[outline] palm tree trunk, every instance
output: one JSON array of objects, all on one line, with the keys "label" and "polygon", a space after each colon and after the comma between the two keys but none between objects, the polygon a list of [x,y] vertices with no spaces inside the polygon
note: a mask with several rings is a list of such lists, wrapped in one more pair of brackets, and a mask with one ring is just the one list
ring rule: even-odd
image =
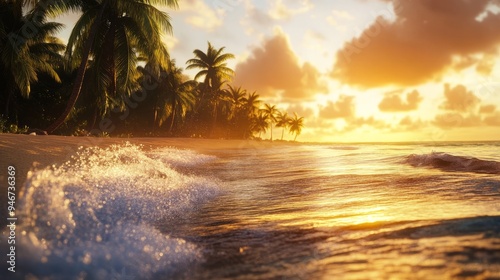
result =
[{"label": "palm tree trunk", "polygon": [[283,140],[285,127],[283,127],[282,132],[281,140]]},{"label": "palm tree trunk", "polygon": [[210,134],[211,139],[212,138],[214,138],[216,126],[217,121],[218,103],[218,96],[215,96],[216,93],[215,92],[212,96],[215,98],[214,101],[213,119],[212,126]]},{"label": "palm tree trunk", "polygon": [[174,123],[176,110],[176,102],[174,102],[172,110],[172,117],[170,126],[169,130],[169,134],[172,134],[172,131]]},{"label": "palm tree trunk", "polygon": [[90,121],[88,127],[87,125],[87,129],[89,132],[93,130],[95,126],[97,120],[98,112],[97,108],[95,108],[92,116],[92,120]]},{"label": "palm tree trunk", "polygon": [[13,94],[12,90],[9,90],[9,92],[7,96],[7,99],[5,105],[5,112],[4,110],[5,115],[4,117],[8,119],[9,119],[9,113],[10,101],[13,95]]},{"label": "palm tree trunk", "polygon": [[294,140],[295,142],[298,135],[298,133],[297,133],[294,138]]},{"label": "palm tree trunk", "polygon": [[50,134],[54,132],[58,127],[64,123],[66,119],[69,115],[74,107],[79,96],[81,91],[87,67],[90,54],[97,32],[97,30],[102,19],[107,2],[105,2],[97,19],[93,24],[88,38],[83,51],[82,60],[78,70],[76,80],[73,86],[72,92],[65,109],[61,115],[46,129],[47,133]]},{"label": "palm tree trunk", "polygon": [[271,129],[271,135],[270,139],[272,142],[273,138],[273,124],[271,120],[271,127],[270,125]]}]

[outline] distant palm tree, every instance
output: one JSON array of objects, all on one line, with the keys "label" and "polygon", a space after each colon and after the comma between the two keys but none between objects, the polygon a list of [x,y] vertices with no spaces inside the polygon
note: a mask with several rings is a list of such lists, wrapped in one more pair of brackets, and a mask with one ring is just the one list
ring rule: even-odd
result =
[{"label": "distant palm tree", "polygon": [[91,58],[96,82],[94,90],[106,100],[110,98],[118,99],[138,89],[136,66],[139,57],[144,57],[148,61],[154,61],[161,64],[156,68],[159,72],[160,67],[167,69],[168,65],[162,64],[168,61],[168,54],[162,42],[162,36],[164,32],[171,33],[172,29],[169,16],[155,7],[154,5],[166,5],[172,8],[178,8],[177,0],[129,0],[125,1],[99,0],[92,1],[70,0],[66,1],[58,0],[53,0],[50,8],[63,11],[79,7],[83,13],[75,25],[69,39],[66,53],[71,69],[78,69],[76,79],[67,106],[60,116],[46,131],[51,132],[58,128],[65,120],[72,110],[81,92],[85,75]]},{"label": "distant palm tree", "polygon": [[217,120],[217,114],[219,102],[221,98],[221,86],[226,82],[231,79],[235,72],[227,66],[227,60],[235,58],[233,54],[229,53],[223,53],[225,47],[222,47],[216,50],[209,41],[206,53],[198,49],[193,51],[195,58],[189,59],[186,63],[189,65],[185,69],[201,69],[195,76],[195,80],[204,77],[203,88],[201,99],[206,98],[206,94],[209,94],[208,98],[210,101],[212,108],[212,116],[213,120],[212,127],[212,132],[214,131]]},{"label": "distant palm tree", "polygon": [[256,92],[252,92],[247,95],[247,97],[245,97],[243,107],[246,112],[247,116],[250,117],[254,116],[257,112],[261,101],[259,98],[260,97]]},{"label": "distant palm tree", "polygon": [[228,85],[228,89],[224,91],[225,95],[225,98],[231,105],[230,113],[229,118],[231,119],[235,118],[238,113],[242,108],[245,102],[245,95],[247,94],[246,90],[241,88],[241,86],[237,88],[233,87],[230,85]]},{"label": "distant palm tree", "polygon": [[244,89],[241,89],[241,86],[237,88],[231,86],[231,85],[227,85],[228,89],[225,91],[226,95],[226,97],[231,103],[231,110],[233,114],[234,115],[237,111],[241,109],[241,108],[245,102],[245,96],[248,92]]},{"label": "distant palm tree", "polygon": [[155,116],[155,121],[160,128],[164,122],[169,118],[170,118],[169,132],[171,133],[175,122],[177,119],[182,120],[186,117],[187,112],[193,108],[195,101],[193,90],[195,86],[195,81],[186,80],[183,76],[182,69],[175,66],[175,62],[172,62],[170,69],[166,74],[166,77],[160,80],[160,85],[158,89],[158,94],[162,95],[157,99],[157,108],[160,108]]},{"label": "distant palm tree", "polygon": [[282,133],[281,140],[283,140],[284,134],[285,129],[290,126],[290,124],[291,118],[289,117],[287,112],[283,112],[279,111],[276,117],[277,124],[276,122],[276,127],[282,127]]},{"label": "distant palm tree", "polygon": [[252,126],[252,131],[255,133],[259,133],[259,138],[261,138],[261,136],[262,132],[266,133],[268,126],[269,128],[269,116],[263,112],[261,110],[258,115],[254,116]]},{"label": "distant palm tree", "polygon": [[[33,13],[23,14],[23,8],[22,1],[0,1],[0,75],[1,79],[0,92],[1,92],[0,99],[4,105],[4,117],[9,118],[11,103],[18,94],[27,99],[30,95],[32,83],[38,81],[38,75],[43,73],[60,83],[60,79],[56,71],[62,62],[62,58],[61,53],[65,47],[61,41],[53,36],[57,32],[64,26],[62,24],[53,22],[47,22],[45,17],[34,17]],[[30,22],[37,27],[37,31],[26,38],[23,32],[23,27]]]},{"label": "distant palm tree", "polygon": [[222,81],[231,79],[234,74],[234,71],[228,67],[226,62],[230,59],[235,59],[234,55],[230,53],[223,53],[225,47],[222,47],[218,50],[213,47],[209,41],[206,53],[198,49],[193,51],[196,58],[190,59],[186,62],[188,65],[186,69],[202,69],[196,75],[194,79],[197,80],[198,78],[205,77],[204,82],[205,86],[211,89],[218,89],[222,85]]},{"label": "distant palm tree", "polygon": [[273,125],[276,121],[276,115],[278,112],[276,105],[271,105],[266,103],[261,111],[269,117],[270,124],[271,130],[270,129],[271,133],[270,139],[272,142],[273,138]]},{"label": "distant palm tree", "polygon": [[304,125],[303,126],[303,122],[304,118],[302,117],[299,118],[297,114],[295,112],[294,115],[294,119],[293,117],[290,121],[290,131],[292,134],[295,133],[295,136],[294,141],[296,141],[297,136],[300,135],[301,132]]}]

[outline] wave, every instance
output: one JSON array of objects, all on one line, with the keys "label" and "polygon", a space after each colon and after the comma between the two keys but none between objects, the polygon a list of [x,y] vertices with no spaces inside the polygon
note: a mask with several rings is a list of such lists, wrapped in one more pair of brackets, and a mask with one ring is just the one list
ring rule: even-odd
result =
[{"label": "wave", "polygon": [[442,237],[458,236],[473,235],[481,235],[485,238],[500,238],[500,216],[479,216],[477,217],[472,217],[452,219],[435,221],[431,224],[413,226],[411,225],[406,228],[394,231],[390,231],[373,235],[369,238],[381,237],[392,238],[401,238],[416,239]]},{"label": "wave", "polygon": [[445,171],[474,172],[472,173],[500,174],[500,162],[489,160],[485,160],[472,157],[458,156],[440,152],[432,152],[434,153],[419,155],[413,154],[406,157],[404,162],[415,167],[427,167],[436,168]]},{"label": "wave", "polygon": [[197,246],[181,238],[175,238],[159,231],[156,227],[160,222],[164,224],[186,215],[217,195],[219,191],[219,183],[216,179],[185,174],[175,168],[199,164],[215,159],[211,156],[200,155],[194,152],[168,148],[145,151],[139,146],[126,144],[112,146],[106,149],[96,148],[82,149],[68,162],[60,166],[30,172],[26,181],[25,194],[22,199],[19,230],[22,234],[19,247],[23,255],[23,270],[19,276],[25,273],[51,279],[72,279],[76,277],[90,279],[111,279],[127,277],[131,279],[149,279],[156,273],[168,274],[181,267],[199,259],[202,254]]},{"label": "wave", "polygon": [[360,147],[348,146],[330,146],[327,148],[334,150],[347,150],[345,151],[354,150],[358,150],[359,148]]}]

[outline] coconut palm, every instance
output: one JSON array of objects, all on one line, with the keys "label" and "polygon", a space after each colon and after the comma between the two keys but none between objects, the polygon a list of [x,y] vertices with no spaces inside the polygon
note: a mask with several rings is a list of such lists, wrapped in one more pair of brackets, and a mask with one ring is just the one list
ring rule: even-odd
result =
[{"label": "coconut palm", "polygon": [[302,117],[297,117],[299,116],[295,113],[294,112],[294,116],[290,121],[290,127],[289,129],[292,134],[295,133],[295,136],[294,141],[296,141],[297,136],[300,135],[301,132],[303,127],[303,122],[304,118]]},{"label": "coconut palm", "polygon": [[169,132],[172,132],[175,120],[184,120],[188,111],[192,109],[195,103],[195,97],[193,93],[193,89],[195,85],[194,81],[186,80],[182,74],[182,68],[177,68],[174,64],[167,74],[166,82],[167,88],[165,98],[160,99],[159,106],[160,109],[158,121],[159,127],[168,118],[170,118]]},{"label": "coconut palm", "polygon": [[213,47],[209,41],[206,53],[198,49],[193,51],[196,58],[190,59],[186,62],[188,65],[186,69],[201,69],[196,75],[194,79],[197,80],[200,78],[204,77],[204,82],[205,86],[213,90],[218,88],[222,85],[222,81],[231,79],[235,72],[227,66],[227,60],[236,58],[230,53],[223,53],[225,47],[222,47],[218,50]]},{"label": "coconut palm", "polygon": [[267,129],[269,126],[269,115],[268,115],[261,111],[257,115],[252,118],[252,126],[251,131],[255,133],[259,133],[259,138],[261,138],[261,136],[262,132],[266,133]]},{"label": "coconut palm", "polygon": [[238,113],[242,108],[245,102],[245,95],[247,94],[246,90],[241,88],[241,86],[237,88],[234,87],[230,85],[228,85],[228,89],[223,92],[225,93],[224,97],[229,103],[231,106],[229,118],[231,119],[235,118]]},{"label": "coconut palm", "polygon": [[270,130],[271,134],[270,139],[272,142],[273,138],[273,125],[276,121],[276,115],[278,111],[276,107],[276,105],[271,105],[267,103],[264,106],[263,110],[262,108],[263,113],[267,115],[269,117],[270,127],[271,128]]},{"label": "coconut palm", "polygon": [[281,140],[283,140],[284,134],[285,129],[290,125],[290,120],[292,120],[288,117],[288,113],[286,112],[278,111],[276,118],[276,127],[282,127],[282,133]]},{"label": "coconut palm", "polygon": [[251,117],[255,115],[256,115],[257,112],[261,101],[259,98],[260,96],[255,92],[251,92],[253,93],[249,93],[247,97],[244,100],[244,102],[243,107],[246,112],[247,116]]},{"label": "coconut palm", "polygon": [[[22,1],[0,1],[0,75],[2,82],[0,86],[1,93],[0,98],[1,103],[5,105],[3,114],[7,119],[12,112],[8,112],[17,95],[27,98],[30,96],[31,84],[37,81],[39,74],[46,74],[57,82],[61,82],[56,70],[61,65],[62,59],[61,53],[65,47],[60,40],[53,36],[64,26],[62,24],[53,22],[47,22],[45,17],[33,17],[32,11],[24,15]],[[25,38],[24,28],[29,24],[35,26],[37,30]]]},{"label": "coconut palm", "polygon": [[[211,104],[212,108],[212,117],[213,118],[212,129],[213,133],[217,119],[217,113],[221,92],[221,86],[226,82],[231,79],[235,72],[227,66],[227,61],[234,58],[234,55],[230,53],[223,53],[225,48],[224,46],[216,50],[209,41],[206,53],[198,49],[193,51],[195,58],[189,59],[186,63],[189,65],[185,69],[201,69],[195,76],[194,80],[197,80],[204,77],[202,96],[199,98],[203,99],[207,98]],[[210,95],[207,97],[206,94]]]},{"label": "coconut palm", "polygon": [[[94,91],[104,100],[111,98],[118,102],[125,96],[138,89],[136,63],[139,57],[143,57],[148,61],[154,61],[160,63],[155,69],[159,72],[160,68],[167,69],[168,54],[161,39],[163,33],[171,33],[172,29],[169,16],[155,7],[154,5],[166,5],[172,8],[178,8],[177,0],[129,0],[125,1],[107,0],[67,1],[53,0],[54,3],[61,5],[62,9],[73,7],[79,4],[83,13],[75,25],[69,38],[66,54],[71,69],[78,69],[76,79],[67,106],[61,115],[47,130],[52,132],[63,123],[75,105],[81,92],[83,83],[89,64],[89,59],[92,58],[93,75],[97,75]],[[109,108],[105,105],[103,114]],[[61,4],[66,2],[71,4]]]}]

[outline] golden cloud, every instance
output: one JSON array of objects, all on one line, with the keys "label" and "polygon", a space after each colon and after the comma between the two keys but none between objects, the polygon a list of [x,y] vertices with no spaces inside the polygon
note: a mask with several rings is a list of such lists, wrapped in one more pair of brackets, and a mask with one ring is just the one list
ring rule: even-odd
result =
[{"label": "golden cloud", "polygon": [[487,105],[482,105],[477,97],[463,85],[458,85],[452,88],[446,83],[444,92],[445,98],[445,102],[441,105],[441,109],[447,110],[448,112],[436,115],[433,124],[439,127],[446,129],[464,127],[495,126],[500,126],[500,112],[496,112],[496,105],[489,104]]},{"label": "golden cloud", "polygon": [[489,104],[491,105],[484,105],[480,107],[480,113],[484,114],[493,113],[495,112],[496,108],[496,107],[497,106]]},{"label": "golden cloud", "polygon": [[386,93],[383,99],[378,106],[381,112],[401,112],[415,110],[419,107],[418,106],[422,100],[420,93],[416,90],[413,91],[406,94],[406,99],[404,102],[399,93],[395,92],[390,93]]},{"label": "golden cloud", "polygon": [[235,68],[235,78],[233,83],[252,91],[256,90],[262,96],[268,96],[275,97],[279,95],[283,100],[306,99],[311,99],[315,94],[328,91],[325,83],[320,80],[320,74],[316,68],[309,63],[300,64],[296,55],[291,48],[287,38],[281,31],[278,31],[274,37],[266,39],[261,47],[254,48],[250,57],[246,60],[237,64]]},{"label": "golden cloud", "polygon": [[353,96],[341,95],[337,101],[335,102],[330,101],[320,112],[320,117],[328,119],[335,119],[342,118],[347,119],[355,117],[355,109],[354,98]]},{"label": "golden cloud", "polygon": [[484,119],[485,124],[489,125],[490,126],[500,126],[500,112],[497,112],[493,115],[489,116]]},{"label": "golden cloud", "polygon": [[445,84],[445,89],[444,94],[446,99],[444,103],[442,104],[441,108],[454,111],[465,112],[476,108],[480,101],[480,99],[474,95],[471,91],[468,91],[466,87],[462,85],[458,85],[452,88],[451,89],[449,84]]},{"label": "golden cloud", "polygon": [[462,127],[473,127],[482,126],[483,122],[480,116],[475,114],[471,114],[463,115],[459,113],[455,112],[451,112],[449,113],[439,114],[435,117],[434,124],[439,127],[445,129],[455,128]]},{"label": "golden cloud", "polygon": [[189,15],[186,18],[186,22],[193,26],[210,32],[214,30],[218,27],[222,25],[223,21],[221,12],[214,9],[210,7],[202,0],[187,0],[183,1],[180,1],[180,11]]},{"label": "golden cloud", "polygon": [[[491,13],[487,10],[488,4],[498,4],[498,1],[482,0],[471,1],[465,0],[429,0],[397,1],[393,0],[395,20],[391,22],[380,15],[360,36],[346,43],[342,49],[337,52],[335,65],[331,75],[343,82],[364,87],[375,87],[389,85],[415,85],[433,79],[439,78],[447,71],[453,68],[454,57],[466,57],[473,54],[491,54],[500,44],[500,33],[497,28],[500,24],[500,14]],[[478,71],[486,73],[492,69],[491,60],[476,61]]]}]

